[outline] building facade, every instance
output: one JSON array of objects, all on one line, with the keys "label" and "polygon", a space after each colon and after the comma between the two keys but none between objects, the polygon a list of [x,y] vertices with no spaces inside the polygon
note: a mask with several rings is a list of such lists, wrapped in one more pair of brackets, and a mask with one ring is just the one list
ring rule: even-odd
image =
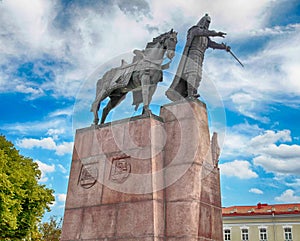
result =
[{"label": "building facade", "polygon": [[224,241],[300,241],[300,204],[279,204],[271,205],[258,203],[256,206],[235,206],[224,208],[222,209],[223,219],[223,229]]}]

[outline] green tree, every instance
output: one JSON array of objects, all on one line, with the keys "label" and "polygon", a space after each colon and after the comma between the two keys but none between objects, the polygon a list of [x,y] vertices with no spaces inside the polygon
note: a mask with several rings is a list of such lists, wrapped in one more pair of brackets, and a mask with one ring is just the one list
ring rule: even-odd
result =
[{"label": "green tree", "polygon": [[38,165],[32,159],[22,156],[12,143],[6,140],[4,136],[0,135],[0,240],[5,240],[36,239],[40,236],[38,230],[38,225],[45,211],[46,210],[51,211],[49,206],[54,200],[53,190],[49,189],[44,185],[39,184],[38,181],[41,177],[41,172],[38,168]]},{"label": "green tree", "polygon": [[39,226],[39,233],[41,234],[41,238],[40,239],[44,241],[58,241],[60,240],[61,230],[62,218],[57,219],[55,216],[51,216],[48,222],[41,223]]}]

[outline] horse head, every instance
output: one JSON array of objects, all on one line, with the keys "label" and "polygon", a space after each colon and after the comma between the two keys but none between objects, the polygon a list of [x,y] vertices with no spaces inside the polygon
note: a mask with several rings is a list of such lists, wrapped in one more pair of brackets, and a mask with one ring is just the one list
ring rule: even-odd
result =
[{"label": "horse head", "polygon": [[153,38],[153,41],[148,43],[146,47],[145,55],[146,55],[152,59],[161,59],[163,58],[165,53],[168,58],[171,59],[175,56],[175,49],[177,42],[177,32],[173,31],[173,29],[172,29],[168,32],[164,33],[159,36],[155,38]]},{"label": "horse head", "polygon": [[171,29],[167,34],[165,38],[164,45],[164,47],[167,51],[166,56],[170,59],[172,59],[175,55],[175,50],[177,42],[177,32],[173,31],[173,29]]}]

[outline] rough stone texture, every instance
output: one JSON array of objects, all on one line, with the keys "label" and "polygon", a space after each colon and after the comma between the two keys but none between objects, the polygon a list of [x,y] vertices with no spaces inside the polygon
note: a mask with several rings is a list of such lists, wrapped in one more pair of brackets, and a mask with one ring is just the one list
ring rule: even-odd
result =
[{"label": "rough stone texture", "polygon": [[80,238],[81,232],[81,228],[82,224],[81,222],[83,215],[83,209],[65,209],[65,211],[63,223],[63,231],[61,236],[61,240],[79,240]]},{"label": "rough stone texture", "polygon": [[[100,127],[93,127],[77,130],[76,135],[66,203],[65,215],[62,232],[62,241],[78,240],[101,241],[119,240],[134,241],[195,241],[222,240],[222,227],[219,171],[213,161],[207,119],[206,106],[200,101],[179,102],[166,105],[161,108],[160,119],[154,116],[146,117],[136,117],[107,124]],[[97,169],[97,171],[88,171],[88,175],[83,175],[85,170]]]},{"label": "rough stone texture", "polygon": [[[62,240],[152,240],[161,241],[164,235],[164,207],[163,200],[164,194],[163,190],[157,191],[157,186],[163,186],[163,175],[151,175],[158,171],[162,171],[163,165],[163,149],[158,149],[164,145],[161,131],[164,125],[161,121],[151,117],[144,118],[140,117],[114,123],[98,128],[92,127],[79,130],[76,133],[72,163],[68,189],[62,235]],[[97,169],[96,182],[86,180],[92,183],[84,189],[81,181],[83,167],[91,166]],[[121,174],[117,173],[117,178],[113,180],[111,173],[115,174],[113,167],[120,159],[123,170],[128,170]],[[144,175],[148,175],[144,180],[140,177]],[[128,174],[123,180],[123,173]]]},{"label": "rough stone texture", "polygon": [[[166,172],[165,177],[165,181],[172,184],[165,189],[166,223],[166,232],[165,230],[166,241],[185,240],[223,240],[222,231],[222,217],[220,212],[221,208],[221,202],[219,172],[217,167],[215,167],[212,158],[210,139],[207,117],[206,106],[199,101],[172,103],[161,108],[161,115],[165,122],[165,127],[167,134],[167,139],[165,147],[165,166],[169,167]],[[176,181],[172,176],[181,172],[187,170]]]}]

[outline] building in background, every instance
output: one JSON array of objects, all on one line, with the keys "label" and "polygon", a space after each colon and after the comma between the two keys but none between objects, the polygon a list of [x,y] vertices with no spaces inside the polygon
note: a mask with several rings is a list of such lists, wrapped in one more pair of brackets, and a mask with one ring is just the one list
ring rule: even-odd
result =
[{"label": "building in background", "polygon": [[223,229],[224,241],[296,241],[300,241],[300,203],[296,204],[277,204],[271,205],[258,203],[256,206],[233,206],[222,209],[223,219]]}]

